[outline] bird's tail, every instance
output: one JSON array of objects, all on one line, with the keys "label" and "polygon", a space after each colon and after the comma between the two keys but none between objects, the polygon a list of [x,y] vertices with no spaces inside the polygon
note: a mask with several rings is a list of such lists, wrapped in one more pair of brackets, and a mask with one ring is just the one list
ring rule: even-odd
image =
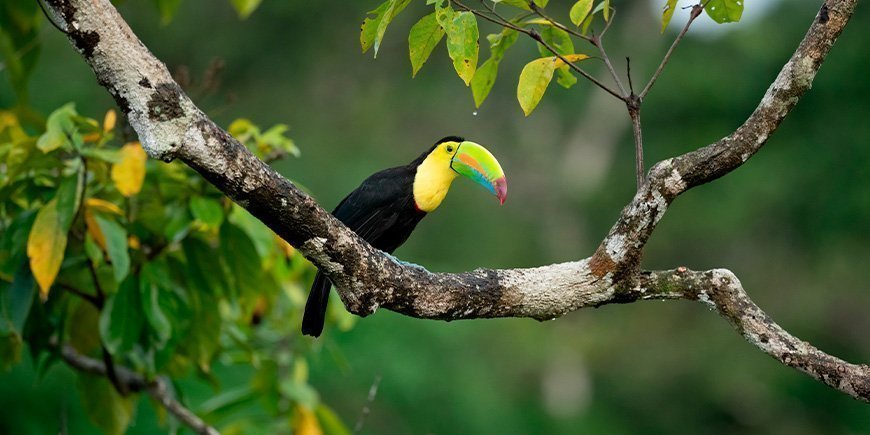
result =
[{"label": "bird's tail", "polygon": [[302,323],[302,333],[309,336],[318,337],[323,331],[327,306],[329,298],[329,294],[332,284],[330,280],[320,272],[318,272],[312,285],[305,307]]}]

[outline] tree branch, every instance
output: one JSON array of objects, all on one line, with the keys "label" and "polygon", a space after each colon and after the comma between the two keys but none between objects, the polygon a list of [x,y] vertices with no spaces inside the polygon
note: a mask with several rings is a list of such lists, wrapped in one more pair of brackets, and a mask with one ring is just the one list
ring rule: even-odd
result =
[{"label": "tree branch", "polygon": [[657,69],[639,95],[641,101],[647,95],[664,69],[675,49],[688,31],[693,22],[702,12],[704,6],[700,3],[692,7],[689,18],[685,26],[677,36],[663,58]]},{"label": "tree branch", "polygon": [[[125,367],[115,366],[115,370],[118,382],[122,383],[127,391],[134,392],[147,391],[153,398],[159,402],[174,416],[197,433],[207,435],[219,435],[218,431],[206,423],[174,398],[164,380],[159,378],[152,381],[147,380],[141,375]],[[60,348],[63,359],[72,367],[80,371],[101,376],[108,376],[107,366],[102,362],[78,353],[71,345],[64,345]]]},{"label": "tree branch", "polygon": [[441,319],[505,317],[528,317],[545,320],[585,307],[650,299],[695,299],[712,305],[754,345],[777,359],[861,400],[870,401],[868,367],[845,363],[793,338],[751,303],[736,278],[729,271],[690,272],[670,286],[674,272],[639,272],[642,249],[670,204],[681,192],[715,179],[740,166],[762,146],[809,87],[825,57],[853,13],[857,0],[827,0],[798,48],[747,121],[732,134],[708,146],[654,165],[643,184],[594,254],[588,259],[528,269],[478,270],[458,274],[432,273],[420,267],[402,265],[370,246],[323,209],[315,201],[261,161],[201,112],[173,81],[165,66],[142,45],[108,0],[48,0],[48,4],[63,20],[70,40],[92,68],[99,82],[111,92],[139,135],[141,143],[150,156],[164,160],[181,159],[294,246],[332,280],[348,310],[364,317],[381,307],[415,317]]}]

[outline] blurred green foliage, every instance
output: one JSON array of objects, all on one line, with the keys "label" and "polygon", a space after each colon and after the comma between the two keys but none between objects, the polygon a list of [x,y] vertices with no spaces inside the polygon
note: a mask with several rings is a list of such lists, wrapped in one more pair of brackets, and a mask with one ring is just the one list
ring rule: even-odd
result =
[{"label": "blurred green foliage", "polygon": [[[580,312],[546,323],[512,319],[444,323],[421,321],[382,311],[356,324],[333,303],[337,323],[317,342],[298,337],[299,314],[310,279],[311,266],[183,165],[147,162],[143,190],[127,198],[111,175],[130,133],[78,114],[102,114],[113,102],[60,33],[45,24],[30,1],[0,3],[1,33],[9,32],[8,10],[24,10],[16,35],[6,39],[0,73],[2,216],[0,357],[11,370],[0,375],[0,433],[90,432],[130,424],[128,433],[153,433],[177,425],[148,400],[121,399],[106,380],[82,377],[59,364],[47,338],[56,337],[98,357],[101,337],[119,362],[150,375],[170,375],[184,403],[227,433],[268,433],[318,425],[328,433],[344,432],[359,417],[374,378],[382,378],[363,433],[870,433],[868,407],[775,362],[741,340],[722,319],[691,303],[630,304]],[[507,38],[500,28],[480,22],[480,35],[503,34],[489,39],[501,78],[487,85],[488,105],[459,84],[450,56],[433,56],[411,82],[404,53],[412,24],[433,10],[423,2],[396,2],[408,11],[390,17],[392,30],[379,40],[377,61],[360,56],[360,21],[379,4],[231,1],[222,8],[201,0],[121,3],[121,11],[145,43],[172,68],[187,89],[208,88],[196,101],[259,155],[307,186],[327,209],[374,170],[407,162],[440,136],[461,133],[494,149],[511,179],[511,200],[501,209],[458,183],[444,206],[422,224],[398,256],[435,270],[530,266],[588,256],[633,193],[633,154],[625,109],[596,99],[587,82],[566,92],[555,88],[527,119],[515,102],[517,78],[527,61],[543,54],[529,38],[518,38],[510,56],[503,56]],[[870,65],[864,48],[870,17],[858,11],[808,94],[761,153],[737,172],[677,199],[647,248],[645,267],[731,268],[756,301],[792,333],[854,363],[870,360],[867,275],[870,180],[866,173],[870,86],[861,73]],[[817,1],[785,2],[761,21],[736,25],[718,37],[690,32],[646,102],[643,114],[648,163],[715,141],[745,119],[796,44],[819,5]],[[23,250],[37,213],[65,189],[77,190],[84,179],[85,201],[54,205],[59,225],[76,208],[57,281],[41,304]],[[652,73],[673,35],[659,37],[661,5],[616,0],[611,6],[620,12],[607,39],[610,56],[631,55],[634,74]],[[56,284],[63,283],[97,297],[86,266],[92,264],[106,289],[107,303],[100,311]],[[219,92],[190,78],[190,71],[208,71],[216,56],[226,62]],[[574,2],[552,1],[547,10],[566,23]],[[291,124],[305,158],[280,159],[298,152],[282,124]],[[89,208],[106,248],[86,228]],[[264,131],[246,118],[278,126]],[[161,253],[150,260],[145,253],[157,246]]]}]

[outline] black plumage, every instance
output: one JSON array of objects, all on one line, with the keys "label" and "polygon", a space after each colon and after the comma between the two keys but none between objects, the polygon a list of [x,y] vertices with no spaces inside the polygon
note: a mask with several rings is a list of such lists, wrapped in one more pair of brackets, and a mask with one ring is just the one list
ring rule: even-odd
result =
[{"label": "black plumage", "polygon": [[[465,139],[451,136],[440,140],[428,150],[407,165],[383,170],[372,175],[363,181],[360,186],[343,199],[332,213],[338,219],[374,247],[390,254],[404,243],[426,213],[418,209],[414,201],[413,186],[418,167],[439,144],[450,141],[461,142]],[[326,276],[318,272],[312,285],[303,316],[302,327],[303,334],[317,337],[322,333],[330,290],[332,284]]]}]

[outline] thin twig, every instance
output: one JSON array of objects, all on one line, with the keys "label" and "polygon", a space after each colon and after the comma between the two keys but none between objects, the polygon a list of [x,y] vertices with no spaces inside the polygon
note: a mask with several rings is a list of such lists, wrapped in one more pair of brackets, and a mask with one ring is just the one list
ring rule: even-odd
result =
[{"label": "thin twig", "polygon": [[627,76],[629,85],[629,89],[632,95],[633,93],[634,95],[634,90],[632,81],[631,72],[630,57],[626,57],[626,64]]},{"label": "thin twig", "polygon": [[84,292],[83,291],[64,283],[57,282],[56,285],[61,288],[85,300],[95,306],[99,310],[102,306],[102,302],[94,295],[89,294]]},{"label": "thin twig", "polygon": [[550,17],[533,2],[530,2],[529,5],[533,12],[542,18],[550,22],[553,26],[558,28],[574,36],[584,40],[594,45],[595,45],[594,39],[564,25],[556,21]]},{"label": "thin twig", "polygon": [[370,412],[370,407],[374,400],[376,396],[381,378],[382,378],[380,374],[377,374],[369,390],[367,400],[362,410],[361,414],[356,423],[354,429],[353,434],[357,434],[361,431],[367,417]]},{"label": "thin twig", "polygon": [[625,89],[623,84],[615,70],[605,49],[602,42],[603,32],[602,35],[597,37],[593,37],[594,44],[598,49],[601,56],[605,64],[613,79],[617,85],[622,95],[627,96],[628,94]]},{"label": "thin twig", "polygon": [[465,5],[458,1],[453,0],[453,3],[462,9],[494,23],[517,31],[526,34],[538,42],[562,61],[582,76],[593,83],[600,88],[620,100],[625,101],[625,97],[614,91],[605,85],[559,53],[549,44],[545,42],[539,33],[532,29],[527,29],[514,25],[490,9],[491,13],[495,14],[497,18],[490,17],[481,11],[473,9]]},{"label": "thin twig", "polygon": [[668,63],[671,56],[677,46],[688,31],[690,26],[695,19],[700,15],[703,10],[704,5],[700,3],[692,7],[689,19],[683,29],[678,35],[666,53],[657,69],[644,88],[639,95],[639,99],[643,100],[661,74],[666,64]]},{"label": "thin twig", "polygon": [[[136,392],[145,390],[168,411],[198,434],[219,435],[218,431],[206,423],[173,397],[167,385],[166,381],[160,378],[150,381],[146,379],[141,375],[126,367],[118,366],[115,370],[120,381],[131,391]],[[69,345],[61,345],[60,349],[62,358],[72,367],[80,371],[96,375],[107,376],[107,364],[81,354]]]},{"label": "thin twig", "polygon": [[642,187],[644,180],[644,168],[643,145],[642,133],[640,115],[641,100],[638,96],[632,93],[626,103],[632,123],[635,146],[636,162],[636,182],[638,190]]},{"label": "thin twig", "polygon": [[556,21],[550,17],[533,2],[529,2],[529,6],[537,15],[551,23],[555,27],[588,42],[597,48],[606,66],[624,99],[624,96],[628,95],[625,90],[624,85],[616,73],[604,48],[600,37],[590,37],[567,27]]}]

